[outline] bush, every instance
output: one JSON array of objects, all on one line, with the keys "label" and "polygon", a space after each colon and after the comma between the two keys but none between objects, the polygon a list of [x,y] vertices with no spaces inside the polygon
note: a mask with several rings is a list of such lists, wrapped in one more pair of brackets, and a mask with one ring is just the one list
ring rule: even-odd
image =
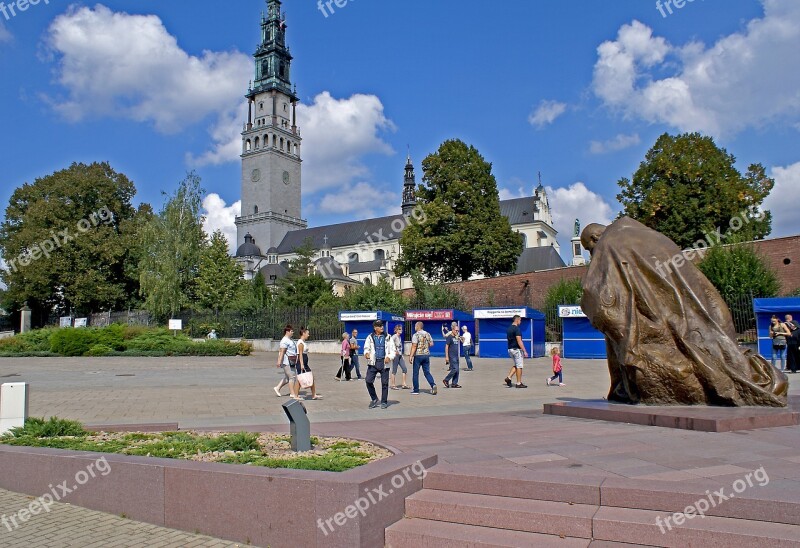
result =
[{"label": "bush", "polygon": [[66,328],[56,331],[50,338],[50,351],[63,356],[71,357],[84,355],[95,344],[95,338],[89,330],[81,328]]},{"label": "bush", "polygon": [[97,357],[108,356],[114,354],[115,350],[108,346],[101,344],[96,344],[87,351],[85,355],[92,357]]},{"label": "bush", "polygon": [[9,433],[4,437],[17,438],[25,437],[40,438],[51,438],[63,436],[69,436],[82,437],[88,435],[80,422],[52,417],[48,420],[41,418],[31,417],[26,420],[24,426],[12,428]]},{"label": "bush", "polygon": [[30,331],[23,334],[20,334],[15,337],[23,342],[26,346],[26,350],[32,352],[49,352],[51,348],[50,340],[53,334],[59,330],[56,328],[49,328],[45,329],[42,329]]},{"label": "bush", "polygon": [[95,343],[98,345],[106,346],[118,351],[125,349],[124,334],[124,327],[119,324],[112,324],[107,327],[91,330],[95,338]]},{"label": "bush", "polygon": [[738,244],[727,246],[715,246],[708,250],[705,256],[697,266],[717,289],[726,301],[734,300],[739,297],[751,297],[763,298],[777,296],[780,290],[780,283],[777,276],[767,261],[750,246],[745,244]]}]

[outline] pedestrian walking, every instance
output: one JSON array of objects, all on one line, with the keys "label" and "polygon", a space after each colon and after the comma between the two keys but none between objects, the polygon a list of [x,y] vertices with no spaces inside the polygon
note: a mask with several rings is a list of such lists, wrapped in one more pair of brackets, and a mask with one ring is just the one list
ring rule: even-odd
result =
[{"label": "pedestrian walking", "polygon": [[792,315],[788,314],[785,317],[785,321],[784,325],[790,334],[787,338],[787,368],[792,373],[796,373],[800,365],[800,325],[793,319]]},{"label": "pedestrian walking", "polygon": [[415,332],[412,338],[412,343],[409,356],[409,361],[413,364],[412,383],[412,390],[411,395],[419,395],[419,372],[421,368],[431,388],[431,394],[436,395],[438,391],[433,377],[430,371],[430,349],[434,343],[430,334],[423,330],[424,326],[423,322],[416,322],[415,327]]},{"label": "pedestrian walking", "polygon": [[[392,369],[390,379],[390,389],[394,390],[405,389],[409,388],[406,383],[407,369],[403,353],[404,343],[402,339],[402,325],[397,324],[395,327],[392,339],[396,350],[396,354],[392,362]],[[402,384],[399,388],[396,384],[396,378],[398,366],[402,371]]]},{"label": "pedestrian walking", "polygon": [[290,397],[297,399],[298,397],[296,388],[297,388],[295,368],[298,360],[298,355],[297,346],[295,342],[292,338],[294,332],[291,325],[286,325],[284,329],[284,334],[279,346],[279,352],[277,364],[277,368],[283,368],[284,373],[284,377],[279,384],[273,389],[278,397],[282,396],[280,391],[284,386],[289,385],[290,389]]},{"label": "pedestrian walking", "polygon": [[524,365],[523,356],[527,358],[528,354],[523,342],[520,328],[521,320],[521,315],[514,315],[511,326],[507,329],[507,345],[509,355],[513,361],[513,365],[504,381],[508,387],[512,386],[511,376],[516,376],[516,388],[527,388],[527,385],[522,383],[522,374]]},{"label": "pedestrian walking", "polygon": [[360,348],[357,337],[359,332],[354,328],[350,337],[350,346],[351,350],[350,354],[351,362],[351,368],[355,369],[356,376],[358,380],[361,380],[362,378],[359,365],[359,354],[358,352]]},{"label": "pedestrian walking", "polygon": [[458,325],[454,322],[451,327],[451,331],[447,335],[445,339],[445,360],[449,367],[449,372],[443,381],[445,388],[463,388],[458,383],[460,373],[459,362],[459,340]]},{"label": "pedestrian walking", "polygon": [[[311,368],[309,367],[308,346],[307,340],[310,336],[310,332],[308,328],[302,327],[300,329],[300,337],[297,343],[297,348],[299,357],[297,366],[296,367],[296,374],[301,375],[302,373],[311,372]],[[311,390],[311,400],[316,400],[323,399],[323,396],[316,392],[316,378],[310,388]],[[299,392],[299,380],[298,382],[298,394]]]},{"label": "pedestrian walking", "polygon": [[[373,332],[366,338],[364,348],[364,356],[367,361],[366,386],[371,399],[369,406],[370,410],[380,405],[382,409],[386,409],[388,405],[389,377],[389,366],[396,355],[396,350],[392,338],[385,335],[383,322],[377,319],[373,324]],[[380,403],[374,386],[375,378],[380,374],[381,376],[382,393]]]},{"label": "pedestrian walking", "polygon": [[559,347],[552,347],[551,354],[553,362],[552,368],[553,376],[551,377],[547,377],[546,383],[549,387],[558,378],[558,386],[566,386],[563,382],[562,366]]},{"label": "pedestrian walking", "polygon": [[776,367],[776,359],[780,360],[782,371],[786,369],[786,361],[787,337],[791,337],[791,332],[784,323],[782,323],[776,315],[772,315],[769,332],[772,342],[771,366]]},{"label": "pedestrian walking", "polygon": [[344,374],[346,382],[351,380],[351,346],[349,340],[349,334],[345,331],[342,335],[341,352],[341,366],[335,376],[336,381],[341,381],[342,374]]},{"label": "pedestrian walking", "polygon": [[473,365],[471,360],[472,348],[472,335],[469,333],[467,324],[462,327],[462,334],[460,338],[462,345],[462,353],[464,357],[465,361],[467,365],[467,371],[473,371]]}]

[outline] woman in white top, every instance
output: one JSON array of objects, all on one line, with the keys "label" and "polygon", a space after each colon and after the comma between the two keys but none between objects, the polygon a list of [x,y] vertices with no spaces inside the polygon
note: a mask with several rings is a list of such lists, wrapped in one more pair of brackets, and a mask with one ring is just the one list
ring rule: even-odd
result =
[{"label": "woman in white top", "polygon": [[287,325],[284,329],[284,335],[280,343],[277,367],[284,369],[284,376],[279,385],[273,388],[277,396],[281,397],[280,391],[287,383],[290,387],[290,396],[298,400],[298,384],[296,381],[295,367],[298,361],[298,352],[296,343],[292,340],[293,330],[292,325]]},{"label": "woman in white top", "polygon": [[[298,375],[299,374],[312,371],[308,364],[308,345],[307,340],[310,335],[309,329],[302,327],[300,329],[300,337],[297,343],[297,347],[300,358],[298,362],[298,366],[295,368]],[[314,382],[311,387],[312,400],[318,400],[324,397],[316,392],[316,378],[314,378]]]}]

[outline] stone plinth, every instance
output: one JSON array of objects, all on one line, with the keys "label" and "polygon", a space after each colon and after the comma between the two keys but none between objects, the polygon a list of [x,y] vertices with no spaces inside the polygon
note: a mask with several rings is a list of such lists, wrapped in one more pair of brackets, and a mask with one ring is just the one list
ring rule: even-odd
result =
[{"label": "stone plinth", "polygon": [[641,425],[711,432],[725,432],[775,427],[800,425],[800,412],[791,406],[786,409],[761,407],[717,407],[695,406],[657,406],[631,405],[611,403],[605,400],[587,400],[544,404],[544,414],[636,424]]}]

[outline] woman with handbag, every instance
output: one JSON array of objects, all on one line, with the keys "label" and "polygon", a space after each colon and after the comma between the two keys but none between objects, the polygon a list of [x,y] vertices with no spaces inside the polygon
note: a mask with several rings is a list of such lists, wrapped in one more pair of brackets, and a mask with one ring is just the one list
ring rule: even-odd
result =
[{"label": "woman with handbag", "polygon": [[318,400],[324,398],[316,392],[316,387],[313,375],[308,364],[307,341],[310,335],[309,330],[303,326],[300,330],[300,337],[297,344],[299,358],[296,370],[298,383],[302,388],[311,388],[312,400]]},{"label": "woman with handbag", "polygon": [[278,397],[282,397],[280,391],[287,383],[290,387],[290,396],[295,399],[299,399],[295,371],[295,367],[298,362],[297,344],[292,340],[293,330],[292,325],[287,325],[284,329],[284,335],[280,343],[277,367],[283,368],[284,376],[278,386],[274,387],[274,391]]},{"label": "woman with handbag", "polygon": [[784,323],[782,323],[776,315],[772,315],[769,331],[772,342],[772,348],[771,365],[775,368],[777,359],[781,362],[780,370],[786,370],[786,364],[785,362],[787,346],[787,337],[791,337],[791,333]]}]

